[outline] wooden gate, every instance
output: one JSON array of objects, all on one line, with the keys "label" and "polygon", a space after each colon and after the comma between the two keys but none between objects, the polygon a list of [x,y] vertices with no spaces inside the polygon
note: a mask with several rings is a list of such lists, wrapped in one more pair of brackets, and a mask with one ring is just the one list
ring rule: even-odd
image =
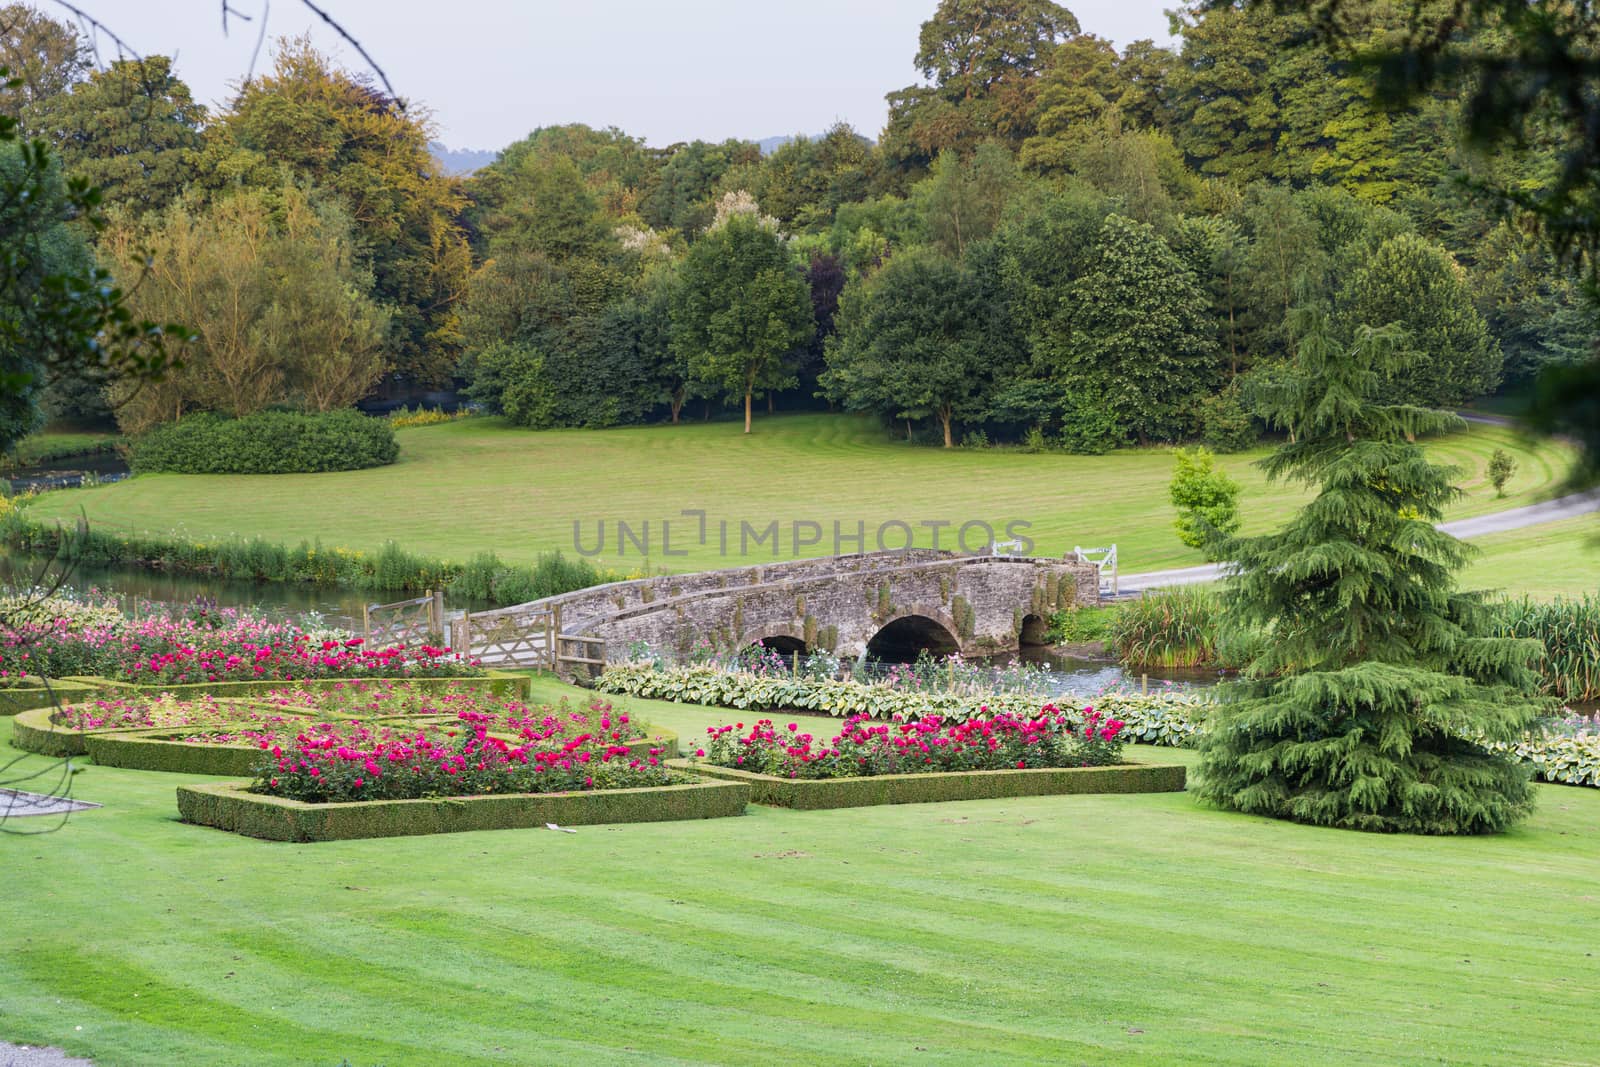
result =
[{"label": "wooden gate", "polygon": [[586,668],[604,664],[604,641],[596,637],[561,635],[561,606],[544,607],[533,604],[475,613],[464,613],[451,621],[451,648],[459,654],[476,660],[484,666],[543,669],[566,673],[581,669],[581,673],[593,673]]},{"label": "wooden gate", "polygon": [[467,612],[452,621],[451,646],[459,654],[477,660],[484,666],[553,669],[555,664],[556,636],[559,632],[559,610],[525,606],[474,613]]},{"label": "wooden gate", "polygon": [[393,647],[441,646],[445,643],[444,592],[429,590],[424,597],[382,605],[371,605],[363,607],[363,636],[366,647],[378,649]]}]

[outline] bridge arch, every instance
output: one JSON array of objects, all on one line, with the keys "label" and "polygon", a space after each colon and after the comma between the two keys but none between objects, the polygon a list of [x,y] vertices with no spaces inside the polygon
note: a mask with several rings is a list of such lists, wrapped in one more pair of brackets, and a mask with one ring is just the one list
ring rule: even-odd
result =
[{"label": "bridge arch", "polygon": [[869,658],[890,662],[913,662],[923,650],[935,655],[949,655],[960,651],[961,644],[952,621],[917,612],[907,612],[887,621],[866,643],[866,653]]},{"label": "bridge arch", "polygon": [[751,645],[775,651],[785,656],[797,653],[802,656],[807,655],[810,650],[803,638],[783,633],[775,633],[755,639]]},{"label": "bridge arch", "polygon": [[1019,646],[1040,646],[1049,644],[1049,636],[1050,624],[1043,616],[1035,613],[1030,613],[1023,616],[1019,637]]}]

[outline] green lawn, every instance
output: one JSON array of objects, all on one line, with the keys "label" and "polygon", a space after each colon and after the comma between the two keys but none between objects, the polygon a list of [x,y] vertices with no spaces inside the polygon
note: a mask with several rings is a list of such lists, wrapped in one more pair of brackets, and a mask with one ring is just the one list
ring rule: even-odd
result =
[{"label": "green lawn", "polygon": [[115,439],[116,435],[107,432],[62,430],[43,432],[32,434],[18,442],[12,452],[0,458],[8,465],[29,466],[52,458],[92,451]]},{"label": "green lawn", "polygon": [[1468,588],[1502,588],[1514,593],[1526,593],[1537,598],[1600,592],[1600,515],[1589,515],[1472,539],[1483,554],[1463,573],[1462,586]]},{"label": "green lawn", "polygon": [[[929,539],[923,521],[1031,522],[1037,552],[1055,555],[1083,545],[1119,544],[1124,572],[1137,572],[1201,562],[1200,555],[1177,542],[1166,493],[1173,462],[1168,450],[1129,450],[1097,457],[915,448],[895,440],[868,419],[821,414],[762,418],[749,438],[730,422],[588,431],[529,432],[487,418],[399,431],[402,459],[391,467],[356,472],[263,476],[147,476],[108,486],[50,494],[33,505],[35,514],[72,519],[81,511],[101,526],[209,537],[256,535],[293,544],[307,537],[367,550],[391,538],[407,549],[460,560],[489,548],[508,561],[528,561],[541,549],[572,548],[575,520],[593,546],[597,521],[606,521],[604,563],[625,572],[662,568],[683,571],[738,565],[742,559],[719,553],[717,522],[730,522],[730,553],[738,553],[741,520],[760,530],[776,519],[783,534],[778,557],[831,554],[834,521],[848,534],[864,521],[871,550],[879,523],[900,519]],[[1553,442],[1530,446],[1504,428],[1476,426],[1432,445],[1434,455],[1464,468],[1467,496],[1452,514],[1465,516],[1530,503],[1553,494],[1569,463],[1569,450]],[[1302,498],[1296,488],[1268,487],[1250,461],[1258,454],[1223,457],[1221,464],[1245,484],[1242,506],[1247,532],[1262,531],[1283,520]],[[1520,467],[1506,499],[1496,500],[1483,471],[1496,446],[1513,453]],[[616,519],[653,530],[648,566],[634,545],[617,552]],[[819,523],[823,541],[795,552],[791,522]],[[682,508],[708,512],[708,545],[695,543]],[[662,554],[660,523],[674,523],[672,558]],[[771,548],[752,549],[753,559],[772,558]]]},{"label": "green lawn", "polygon": [[[295,846],[257,842],[175,822],[174,786],[185,777],[91,767],[77,779],[79,796],[107,805],[44,837],[1,838],[11,919],[0,930],[0,1039],[60,1044],[101,1064],[479,1064],[578,1063],[1593,1064],[1593,1014],[1600,973],[1600,791],[1541,786],[1539,813],[1515,832],[1489,839],[1393,838],[1314,829],[1204,810],[1186,795],[1047,798],[800,813],[754,808],[743,819],[582,829],[572,835],[530,830]],[[635,701],[633,711],[691,737],[721,712]],[[1141,758],[1189,759],[1173,750],[1140,750]],[[542,697],[565,691],[545,679]]]}]

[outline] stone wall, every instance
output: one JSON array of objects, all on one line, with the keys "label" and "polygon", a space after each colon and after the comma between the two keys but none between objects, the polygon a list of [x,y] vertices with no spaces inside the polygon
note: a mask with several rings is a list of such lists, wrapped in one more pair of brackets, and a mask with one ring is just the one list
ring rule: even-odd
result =
[{"label": "stone wall", "polygon": [[686,654],[703,642],[723,652],[771,637],[788,637],[854,658],[882,628],[899,619],[916,616],[935,621],[965,654],[989,654],[1015,650],[1027,616],[1048,617],[1054,610],[1098,601],[1098,574],[1092,565],[1063,560],[966,556],[928,551],[845,556],[616,583],[540,603],[562,603],[564,632],[593,634],[605,640],[608,658],[621,658],[632,643],[642,641],[659,650]]}]

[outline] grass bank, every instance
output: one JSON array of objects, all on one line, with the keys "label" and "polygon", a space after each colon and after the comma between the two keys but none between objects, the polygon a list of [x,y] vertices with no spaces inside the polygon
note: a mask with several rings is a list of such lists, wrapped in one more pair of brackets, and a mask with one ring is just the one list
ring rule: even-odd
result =
[{"label": "grass bank", "polygon": [[1600,593],[1600,515],[1588,515],[1471,539],[1482,553],[1463,573],[1462,587],[1495,589],[1547,599],[1558,594]]},{"label": "grass bank", "polygon": [[[945,545],[962,522],[982,520],[1001,530],[1009,520],[1027,521],[1038,552],[1056,556],[1078,545],[1119,544],[1125,572],[1202,563],[1173,533],[1167,491],[1173,460],[1166,450],[1129,450],[1093,457],[915,447],[896,441],[867,418],[820,414],[768,417],[747,438],[726,422],[590,431],[523,432],[492,418],[397,430],[402,455],[395,465],[356,472],[260,476],[152,475],[112,485],[48,494],[29,509],[36,516],[75,521],[80,513],[107,531],[179,533],[195,538],[256,537],[292,545],[307,537],[370,552],[390,539],[410,551],[460,561],[489,548],[509,563],[528,563],[542,550],[573,548],[573,523],[581,522],[586,546],[596,545],[596,522],[606,522],[605,544],[596,564],[630,573],[645,564],[644,553],[632,542],[619,552],[614,522],[652,528],[649,565],[681,572],[765,559],[831,554],[834,521],[848,534],[865,523],[869,549],[878,524],[896,520],[912,525],[926,545],[933,534],[919,523],[946,521]],[[1463,467],[1467,496],[1451,514],[1462,517],[1531,503],[1553,494],[1567,469],[1571,452],[1559,443],[1526,444],[1504,428],[1476,425],[1429,446],[1432,456]],[[1259,453],[1222,457],[1218,463],[1245,485],[1241,505],[1247,532],[1263,531],[1284,520],[1302,499],[1297,492],[1267,485],[1251,462]],[[754,549],[750,561],[720,552],[718,521],[731,523],[730,553],[737,553],[741,520],[759,529],[777,520],[782,544]],[[1506,499],[1496,499],[1484,469],[1495,447],[1510,451],[1519,464]],[[816,522],[823,540],[795,549],[792,523]],[[702,508],[709,524],[707,545],[689,535],[698,523],[679,512]],[[671,558],[664,554],[659,527],[674,519]]]},{"label": "grass bank", "polygon": [[[1540,812],[1518,831],[1488,840],[1392,838],[1312,829],[1202,809],[1186,794],[1017,799],[804,813],[755,808],[743,818],[697,823],[582,828],[572,835],[533,830],[296,846],[260,842],[176,822],[172,776],[91,766],[78,780],[78,795],[107,806],[75,817],[62,832],[7,843],[13,920],[0,930],[1,1038],[60,1044],[101,1064],[350,1064],[769,1063],[804,1049],[807,1062],[1216,1064],[1591,1063],[1592,997],[1600,972],[1592,947],[1600,862],[1600,791],[1540,787]],[[710,711],[639,701],[634,709],[688,736]],[[568,691],[542,678],[541,693]]]}]

